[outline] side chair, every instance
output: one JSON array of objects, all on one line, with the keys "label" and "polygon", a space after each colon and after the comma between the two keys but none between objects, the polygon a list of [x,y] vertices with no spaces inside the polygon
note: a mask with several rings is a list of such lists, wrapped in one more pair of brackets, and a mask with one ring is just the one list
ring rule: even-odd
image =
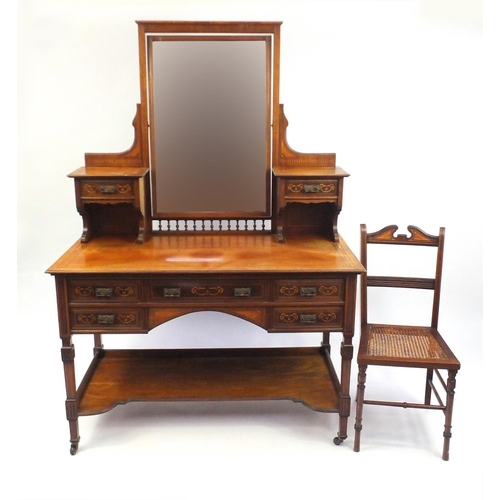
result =
[{"label": "side chair", "polygon": [[[360,298],[361,332],[357,361],[359,369],[356,402],[354,451],[359,452],[362,426],[363,408],[365,404],[410,408],[442,410],[444,414],[444,440],[442,459],[448,461],[451,433],[452,415],[457,372],[460,368],[460,363],[438,331],[438,322],[444,247],[445,229],[440,227],[439,236],[433,236],[414,226],[408,226],[409,236],[405,234],[396,234],[398,226],[392,225],[375,232],[367,233],[366,225],[361,224],[361,246],[360,259],[367,272],[361,276]],[[431,290],[433,295],[431,320],[429,326],[416,326],[393,324],[368,323],[368,287],[379,287],[402,288]],[[436,248],[436,262],[433,278],[390,276],[374,276],[370,274],[368,263],[368,247],[373,244],[386,245],[424,246]],[[365,399],[365,389],[367,369],[369,365],[406,368],[420,368],[425,370],[425,390],[423,394],[423,403],[414,403]],[[441,384],[442,389],[435,383],[434,374]]]}]

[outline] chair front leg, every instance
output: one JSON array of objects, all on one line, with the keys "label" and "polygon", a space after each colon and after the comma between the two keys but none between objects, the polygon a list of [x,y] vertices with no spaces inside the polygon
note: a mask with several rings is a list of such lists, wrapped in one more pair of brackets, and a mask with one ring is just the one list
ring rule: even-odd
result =
[{"label": "chair front leg", "polygon": [[354,447],[353,448],[355,452],[359,452],[360,448],[360,436],[362,428],[362,419],[364,399],[366,376],[367,365],[359,365],[358,378],[357,392],[356,397],[356,412],[355,423],[354,427],[355,431]]},{"label": "chair front leg", "polygon": [[446,398],[445,421],[443,437],[444,435],[444,441],[442,459],[448,462],[449,458],[449,454],[450,440],[452,435],[451,431],[452,423],[452,417],[454,398],[456,383],[456,377],[457,371],[453,370],[448,370],[448,376],[446,390]]}]

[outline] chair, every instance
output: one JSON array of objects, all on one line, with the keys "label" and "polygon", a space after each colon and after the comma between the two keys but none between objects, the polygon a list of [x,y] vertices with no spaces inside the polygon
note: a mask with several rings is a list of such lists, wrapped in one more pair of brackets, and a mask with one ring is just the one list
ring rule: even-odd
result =
[{"label": "chair", "polygon": [[[445,417],[444,432],[443,460],[448,460],[454,395],[457,371],[461,368],[459,362],[437,330],[440,298],[445,228],[440,228],[439,236],[431,236],[415,226],[408,226],[409,236],[402,234],[395,235],[398,229],[396,225],[388,226],[376,232],[367,233],[366,225],[361,224],[361,261],[367,272],[361,276],[360,302],[361,318],[361,335],[357,361],[359,370],[357,391],[356,408],[354,451],[359,452],[363,408],[365,404],[425,409],[435,409],[442,410]],[[419,289],[433,290],[432,314],[430,326],[414,326],[368,323],[367,287],[389,287]],[[388,276],[373,276],[368,273],[367,260],[367,250],[369,244],[428,246],[437,248],[435,278],[416,278]],[[365,393],[366,372],[368,365],[396,367],[421,368],[426,369],[426,383],[423,404],[402,402],[370,400],[364,399]],[[438,391],[433,379],[435,373],[446,393],[443,404],[442,390]],[[439,370],[447,372],[447,381]]]}]

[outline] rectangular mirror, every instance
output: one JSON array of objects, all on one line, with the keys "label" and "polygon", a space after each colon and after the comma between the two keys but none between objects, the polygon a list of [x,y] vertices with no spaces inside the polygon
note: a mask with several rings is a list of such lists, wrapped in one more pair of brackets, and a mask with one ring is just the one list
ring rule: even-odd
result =
[{"label": "rectangular mirror", "polygon": [[273,138],[272,123],[278,100],[278,82],[273,57],[277,52],[277,23],[203,23],[201,34],[196,23],[143,23],[142,42],[146,51],[141,78],[147,79],[147,113],[149,156],[152,178],[152,218],[165,219],[181,217],[204,218],[242,218],[269,217],[271,209],[271,161]]}]

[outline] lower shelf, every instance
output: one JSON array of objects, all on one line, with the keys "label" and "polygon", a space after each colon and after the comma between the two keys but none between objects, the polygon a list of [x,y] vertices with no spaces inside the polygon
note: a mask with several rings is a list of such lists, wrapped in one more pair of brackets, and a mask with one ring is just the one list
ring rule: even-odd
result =
[{"label": "lower shelf", "polygon": [[91,415],[105,412],[120,404],[135,401],[238,400],[254,400],[287,399],[300,402],[314,410],[326,412],[338,412],[338,382],[328,353],[322,347],[290,348],[198,349],[176,350],[102,350],[95,358],[81,384],[77,394],[78,416]]}]

